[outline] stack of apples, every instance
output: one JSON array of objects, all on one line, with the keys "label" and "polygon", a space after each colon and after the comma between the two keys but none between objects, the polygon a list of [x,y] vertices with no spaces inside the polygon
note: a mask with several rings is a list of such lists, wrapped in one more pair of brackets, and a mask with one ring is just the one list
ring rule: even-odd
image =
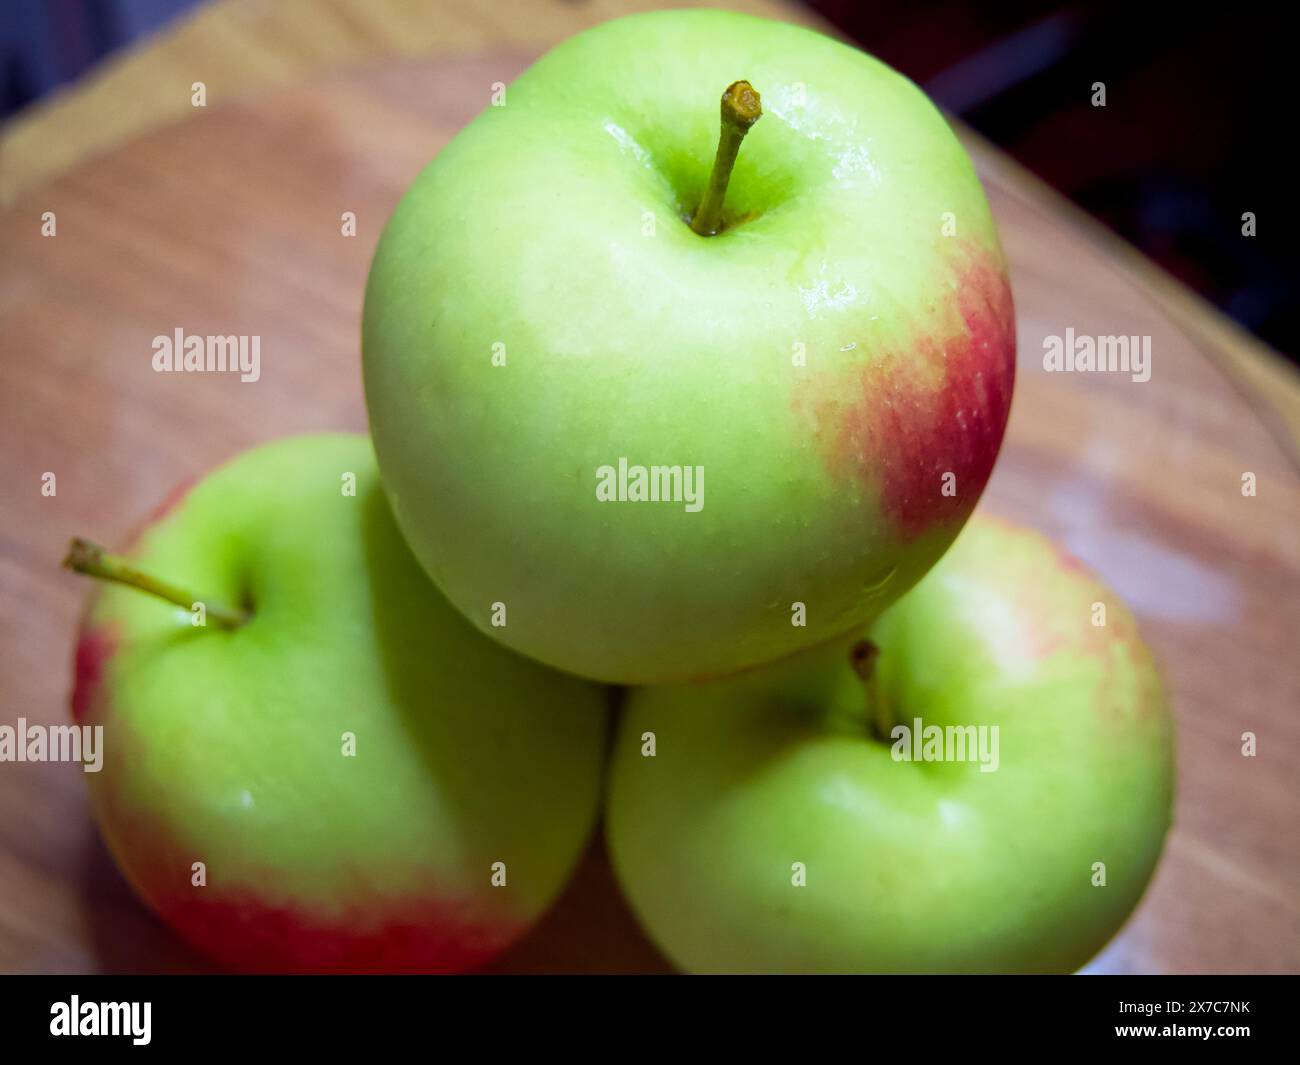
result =
[{"label": "stack of apples", "polygon": [[283,439],[240,456],[172,499],[122,556],[78,541],[68,564],[101,580],[80,631],[72,709],[78,722],[104,726],[104,769],[90,778],[94,810],[111,851],[142,899],[193,943],[234,970],[465,972],[504,952],[558,897],[600,819],[619,885],[648,935],[683,970],[728,972],[1067,971],[1081,966],[1123,923],[1151,878],[1169,822],[1173,781],[1171,717],[1150,655],[1116,595],[1037,533],[973,513],[1002,443],[1015,377],[1015,322],[1005,260],[974,168],[942,116],[913,84],[869,56],[803,28],[702,10],[628,17],[576,36],[540,60],[453,140],[404,195],[378,244],[365,295],[362,358],[371,434]]}]

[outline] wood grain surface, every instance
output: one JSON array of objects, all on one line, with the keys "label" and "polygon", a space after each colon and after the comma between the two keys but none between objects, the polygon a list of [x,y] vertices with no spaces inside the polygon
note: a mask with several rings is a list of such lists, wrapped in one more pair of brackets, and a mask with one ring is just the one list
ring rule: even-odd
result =
[{"label": "wood grain surface", "polygon": [[[395,62],[220,106],[126,145],[22,196],[0,216],[0,326],[0,454],[4,457],[0,527],[0,721],[66,722],[73,628],[86,587],[57,564],[74,533],[118,543],[175,483],[272,436],[325,428],[364,429],[358,350],[362,288],[374,242],[391,208],[420,167],[487,101],[492,82],[511,80],[532,54],[491,51],[477,56]],[[1300,487],[1286,434],[1274,431],[1106,247],[999,180],[999,162],[973,145],[1012,266],[1022,353],[1008,440],[982,506],[1045,530],[1098,569],[1132,605],[1163,666],[1178,716],[1180,772],[1175,828],[1155,880],[1139,911],[1089,971],[1300,971],[1300,716],[1300,541]],[[135,901],[102,848],[88,813],[78,765],[1,763],[0,768],[0,971],[196,971],[207,967]],[[621,904],[597,843],[549,917],[495,968],[510,971],[661,971],[667,968]],[[179,327],[196,334],[259,334],[263,340],[261,381],[151,371],[151,338]],[[1042,339],[1066,332],[1152,336],[1152,379],[1044,372]],[[56,212],[57,237],[41,237],[41,213]],[[356,212],[358,236],[340,235],[342,212]],[[1257,757],[1241,756],[1244,731],[1258,735]],[[43,473],[57,474],[57,496],[41,495]],[[1258,495],[1242,495],[1245,472],[1257,476]]]}]

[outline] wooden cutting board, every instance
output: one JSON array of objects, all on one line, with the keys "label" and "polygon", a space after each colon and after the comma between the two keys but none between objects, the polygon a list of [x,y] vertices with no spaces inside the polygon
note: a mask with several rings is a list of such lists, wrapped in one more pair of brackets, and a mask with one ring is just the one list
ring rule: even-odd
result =
[{"label": "wooden cutting board", "polygon": [[[58,567],[68,537],[79,533],[116,543],[178,482],[270,437],[309,430],[365,428],[357,346],[363,285],[376,237],[400,194],[422,165],[531,58],[494,52],[477,57],[402,62],[204,111],[79,168],[0,214],[2,516],[0,520],[0,723],[65,721],[72,634],[85,585]],[[1294,971],[1300,968],[1300,653],[1300,484],[1287,449],[1209,360],[1081,229],[998,181],[998,161],[975,148],[1012,267],[1022,354],[1008,438],[983,506],[1045,530],[1098,569],[1133,606],[1166,671],[1178,718],[1180,771],[1176,824],[1154,884],[1136,915],[1091,971]],[[192,971],[207,967],[135,901],[97,839],[78,766],[0,763],[0,971]],[[549,917],[495,968],[507,971],[661,971],[667,968],[622,905],[598,843]],[[151,338],[180,326],[191,333],[261,335],[262,380],[153,373]],[[1152,379],[1044,372],[1043,337],[1074,333],[1152,337]],[[1244,731],[1257,734],[1258,755],[1242,757]],[[342,213],[356,214],[356,237],[340,235]],[[57,237],[40,235],[45,211],[56,214]],[[41,495],[44,473],[57,474],[57,496]],[[1255,475],[1257,495],[1242,495],[1244,473]]]}]

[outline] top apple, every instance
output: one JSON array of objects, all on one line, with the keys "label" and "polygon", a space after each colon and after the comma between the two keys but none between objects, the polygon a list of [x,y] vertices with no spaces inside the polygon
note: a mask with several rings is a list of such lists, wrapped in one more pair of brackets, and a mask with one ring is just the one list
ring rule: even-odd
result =
[{"label": "top apple", "polygon": [[[554,666],[608,682],[651,683],[720,675],[762,663],[865,624],[915,583],[949,546],[979,500],[1000,446],[1013,390],[1015,333],[1010,285],[989,209],[970,161],[939,112],[911,82],[868,55],[805,29],[728,13],[695,10],[624,17],[570,39],[537,62],[445,148],[404,195],[379,242],[367,284],[362,335],[366,397],[382,475],[403,534],[440,589],[477,625],[514,649]],[[741,78],[761,94],[762,116],[743,139],[713,236],[692,229],[719,146],[719,95]]]}]

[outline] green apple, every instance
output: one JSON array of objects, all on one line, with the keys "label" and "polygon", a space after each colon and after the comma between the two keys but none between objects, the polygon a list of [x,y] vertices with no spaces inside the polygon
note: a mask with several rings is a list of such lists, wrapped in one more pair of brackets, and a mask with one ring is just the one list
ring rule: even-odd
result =
[{"label": "green apple", "polygon": [[619,882],[650,936],[684,969],[703,972],[1066,972],[1080,967],[1119,929],[1151,878],[1170,820],[1174,777],[1172,721],[1156,670],[1128,611],[1108,588],[1036,533],[977,517],[935,569],[864,634],[728,680],[633,692],[615,750],[606,817],[609,844]]},{"label": "green apple", "polygon": [[172,599],[174,606],[120,583],[104,585],[91,604],[78,643],[73,711],[79,724],[103,727],[103,767],[88,777],[95,816],[121,869],[147,904],[197,946],[234,969],[285,971],[454,971],[475,967],[507,947],[558,895],[585,844],[599,808],[605,694],[599,687],[544,669],[479,634],[438,595],[404,545],[380,489],[370,443],[359,435],[292,438],[247,452],[177,498],[146,530],[127,561],[78,541],[68,565]]},{"label": "green apple", "polygon": [[[366,398],[380,467],[398,522],[415,554],[454,606],[495,639],[548,664],[604,681],[646,683],[720,676],[823,642],[865,624],[924,574],[953,540],[979,499],[1001,443],[1013,387],[1015,332],[1011,293],[993,222],[971,162],[942,116],[915,85],[868,55],[805,29],[725,12],[695,11],[628,16],[576,36],[543,57],[450,143],[404,195],[378,243],[364,300],[363,357]],[[744,77],[743,100],[724,101],[720,139],[718,95]]]}]

